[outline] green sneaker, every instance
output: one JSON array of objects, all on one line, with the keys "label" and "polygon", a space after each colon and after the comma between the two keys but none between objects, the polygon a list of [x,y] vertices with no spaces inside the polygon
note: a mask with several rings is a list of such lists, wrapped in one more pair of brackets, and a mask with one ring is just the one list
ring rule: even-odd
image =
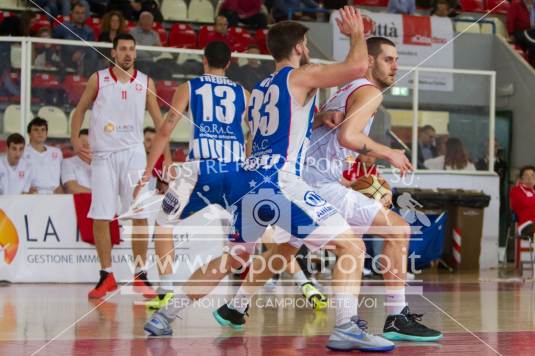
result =
[{"label": "green sneaker", "polygon": [[301,290],[303,295],[307,300],[313,304],[314,309],[318,311],[326,308],[328,304],[327,298],[325,296],[313,283],[309,282],[301,285]]},{"label": "green sneaker", "polygon": [[145,304],[147,309],[150,310],[158,310],[165,306],[171,299],[174,295],[172,291],[167,291],[159,289],[158,291],[158,295],[154,298],[149,301]]}]

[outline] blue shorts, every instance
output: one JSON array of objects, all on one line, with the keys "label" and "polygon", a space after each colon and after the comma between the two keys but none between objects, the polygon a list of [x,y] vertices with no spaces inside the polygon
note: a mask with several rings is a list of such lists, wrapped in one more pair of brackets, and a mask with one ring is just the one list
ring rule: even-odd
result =
[{"label": "blue shorts", "polygon": [[215,160],[203,160],[201,161],[192,161],[174,165],[176,173],[176,178],[170,183],[169,188],[164,197],[156,221],[161,226],[172,226],[210,205],[220,205],[225,210],[229,204],[228,200],[230,187],[234,180],[239,168],[239,163],[225,163]]},{"label": "blue shorts", "polygon": [[280,243],[289,242],[299,247],[303,242],[312,249],[318,249],[335,237],[351,229],[344,219],[336,209],[311,188],[301,177],[274,169],[262,169],[251,171],[241,169],[232,178],[228,211],[233,215],[233,224],[229,238],[230,242],[245,243],[254,243],[260,238],[269,225],[279,231],[283,231],[287,233],[278,235],[287,235],[290,241],[275,241]]}]

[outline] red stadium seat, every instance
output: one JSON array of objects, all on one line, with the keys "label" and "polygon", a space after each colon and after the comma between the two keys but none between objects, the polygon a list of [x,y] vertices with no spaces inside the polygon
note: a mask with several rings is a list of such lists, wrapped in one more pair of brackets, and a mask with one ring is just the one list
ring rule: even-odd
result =
[{"label": "red stadium seat", "polygon": [[174,150],[172,160],[175,162],[185,162],[187,157],[187,152],[182,148],[178,148]]},{"label": "red stadium seat", "polygon": [[47,19],[42,19],[40,18],[34,22],[31,26],[30,29],[30,33],[32,34],[36,34],[43,28],[47,28],[51,30],[51,26],[52,27],[50,23]]},{"label": "red stadium seat", "polygon": [[87,84],[87,79],[81,76],[77,75],[67,75],[64,80],[63,84],[64,90],[67,96],[68,102],[72,105],[76,105],[79,101],[85,88]]},{"label": "red stadium seat", "polygon": [[211,37],[215,34],[214,27],[210,25],[206,25],[202,26],[199,33],[198,44],[198,48],[204,48],[209,41],[210,37]]},{"label": "red stadium seat", "polygon": [[195,33],[189,25],[181,24],[176,24],[172,25],[169,35],[169,39],[168,44],[170,47],[185,48],[196,48],[197,44],[197,37]]},{"label": "red stadium seat", "polygon": [[7,148],[6,141],[4,140],[0,140],[0,153],[4,154]]},{"label": "red stadium seat", "polygon": [[500,0],[486,0],[486,9],[489,11],[494,9],[493,13],[505,14],[509,11],[510,3],[506,1]]},{"label": "red stadium seat", "polygon": [[32,88],[55,89],[62,89],[57,77],[56,76],[52,74],[42,73],[37,73],[32,76],[32,82],[31,84]]},{"label": "red stadium seat", "polygon": [[166,30],[162,27],[154,29],[158,34],[160,38],[160,41],[163,47],[164,46],[167,44],[167,34]]},{"label": "red stadium seat", "polygon": [[65,16],[60,15],[56,16],[56,18],[57,19],[52,22],[53,27],[55,27],[59,25],[60,23],[64,23],[65,22],[70,21],[70,17],[69,16]]},{"label": "red stadium seat", "polygon": [[256,37],[256,42],[259,47],[262,54],[268,54],[267,43],[266,41],[268,29],[257,29],[256,32],[255,39]]},{"label": "red stadium seat", "polygon": [[101,19],[96,17],[90,17],[86,20],[85,24],[93,29],[95,37],[95,40],[98,40],[99,37],[101,32]]},{"label": "red stadium seat", "polygon": [[461,0],[461,7],[463,11],[470,12],[485,12],[485,6],[483,0]]},{"label": "red stadium seat", "polygon": [[178,82],[174,81],[166,80],[156,82],[156,89],[158,97],[158,102],[161,107],[169,108],[172,100],[173,95],[177,86],[178,86]]},{"label": "red stadium seat", "polygon": [[240,27],[233,27],[229,29],[229,34],[233,40],[234,44],[233,50],[240,52],[245,52],[250,44],[254,43],[252,36],[248,32],[248,31]]},{"label": "red stadium seat", "polygon": [[388,5],[388,0],[356,0],[355,3],[355,5],[357,5],[372,6],[377,7],[387,7]]}]

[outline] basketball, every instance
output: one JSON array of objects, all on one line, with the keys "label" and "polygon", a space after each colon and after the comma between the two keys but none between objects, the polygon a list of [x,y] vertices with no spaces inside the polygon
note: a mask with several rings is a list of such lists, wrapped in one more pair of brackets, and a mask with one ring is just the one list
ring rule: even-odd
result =
[{"label": "basketball", "polygon": [[357,191],[363,194],[372,199],[380,201],[385,197],[392,194],[390,186],[387,181],[380,177],[371,175],[367,176],[364,176],[358,179],[352,184],[352,188]]}]

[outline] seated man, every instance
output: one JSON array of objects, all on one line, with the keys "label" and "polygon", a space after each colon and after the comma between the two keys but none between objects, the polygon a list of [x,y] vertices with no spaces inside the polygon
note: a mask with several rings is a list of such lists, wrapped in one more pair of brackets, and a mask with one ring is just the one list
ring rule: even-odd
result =
[{"label": "seated man", "polygon": [[25,141],[23,136],[17,133],[13,133],[7,137],[7,151],[6,155],[0,158],[0,195],[15,195],[27,193],[35,193],[37,192],[36,188],[32,186],[33,180],[33,174],[31,166],[27,160],[22,159],[25,146]]},{"label": "seated man", "polygon": [[63,157],[61,150],[55,147],[49,146],[45,144],[48,132],[48,125],[47,121],[39,117],[35,117],[28,125],[27,130],[30,140],[30,145],[27,146],[24,153],[24,159],[29,161],[35,174],[34,184],[39,194],[62,194],[63,190],[60,184],[60,178],[61,164]]},{"label": "seated man", "polygon": [[525,166],[520,169],[519,182],[514,186],[513,186],[510,192],[510,205],[513,212],[517,215],[518,225],[518,233],[521,235],[526,235],[533,236],[535,232],[535,166]]},{"label": "seated man", "polygon": [[[91,192],[90,188],[91,170],[90,164],[81,159],[77,151],[76,155],[68,159],[64,159],[61,165],[61,180],[67,193],[75,194],[76,193]],[[89,149],[88,133],[88,129],[82,129],[79,133],[79,137],[84,147]]]}]

